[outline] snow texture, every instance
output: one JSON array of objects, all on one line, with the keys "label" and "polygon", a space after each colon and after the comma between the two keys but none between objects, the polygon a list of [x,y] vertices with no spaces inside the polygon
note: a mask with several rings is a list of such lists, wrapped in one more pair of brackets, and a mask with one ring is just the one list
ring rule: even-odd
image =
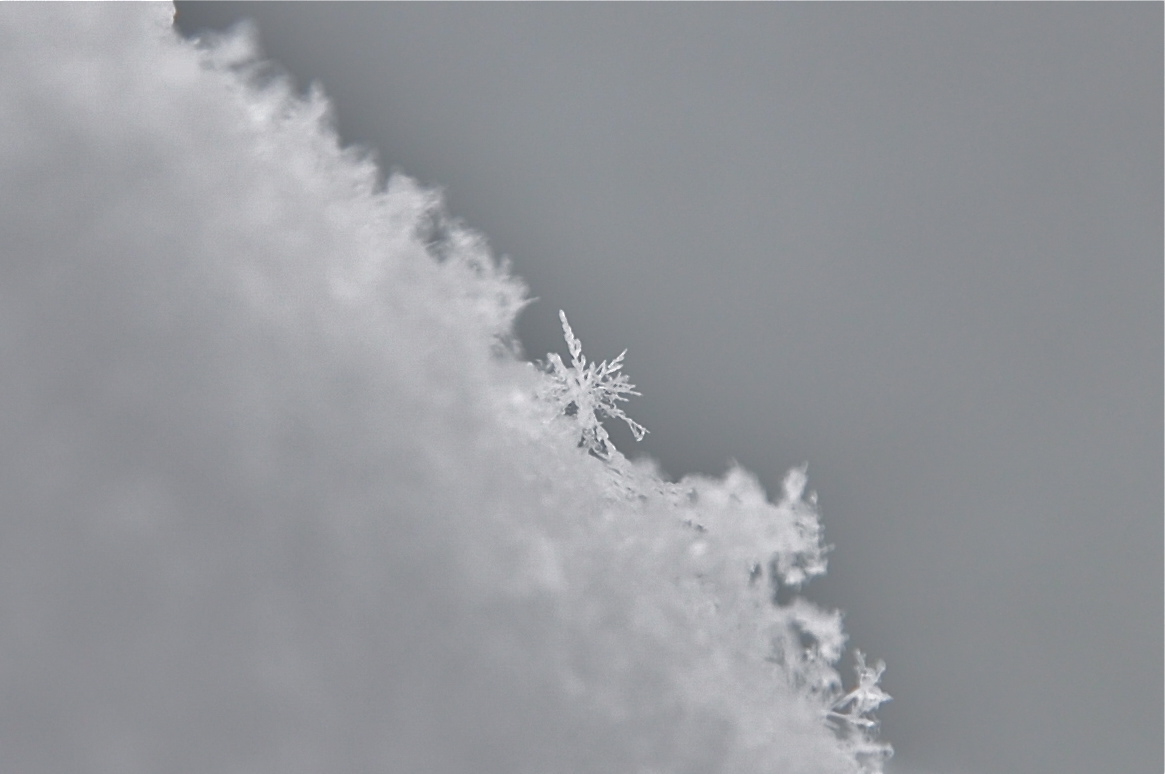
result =
[{"label": "snow texture", "polygon": [[848,692],[834,668],[845,646],[839,615],[798,598],[779,606],[774,599],[826,570],[821,528],[803,469],[790,471],[775,505],[747,471],[666,482],[649,461],[630,461],[611,444],[600,420],[617,418],[642,431],[616,404],[635,392],[614,362],[588,363],[563,315],[571,366],[552,355],[542,369],[519,358],[511,330],[527,292],[478,236],[444,214],[439,195],[398,174],[385,181],[368,155],[339,146],[322,93],[296,94],[258,54],[248,29],[196,46],[174,33],[169,5],[0,5],[0,696],[0,771],[159,772],[517,774],[772,772],[791,774],[878,771],[889,750],[873,738],[881,665],[862,669]]}]

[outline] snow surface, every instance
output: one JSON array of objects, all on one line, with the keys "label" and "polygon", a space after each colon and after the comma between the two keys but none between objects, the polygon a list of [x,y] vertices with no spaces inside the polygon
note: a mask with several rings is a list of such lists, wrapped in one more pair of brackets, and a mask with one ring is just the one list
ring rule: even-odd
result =
[{"label": "snow surface", "polygon": [[445,215],[439,195],[398,174],[384,182],[373,160],[338,145],[322,94],[297,95],[258,58],[248,30],[196,47],[173,32],[170,5],[3,5],[0,17],[0,770],[16,772],[386,772],[449,773],[850,772],[879,769],[889,749],[873,740],[870,710],[884,699],[871,666],[848,695],[834,669],[844,644],[839,615],[803,600],[776,606],[775,588],[796,587],[825,568],[821,528],[803,470],[791,471],[775,504],[746,470],[668,483],[648,461],[630,461],[611,445],[595,448],[597,419],[567,405],[570,366],[524,363],[512,341],[512,323],[526,299],[526,288],[491,257],[484,240]]}]

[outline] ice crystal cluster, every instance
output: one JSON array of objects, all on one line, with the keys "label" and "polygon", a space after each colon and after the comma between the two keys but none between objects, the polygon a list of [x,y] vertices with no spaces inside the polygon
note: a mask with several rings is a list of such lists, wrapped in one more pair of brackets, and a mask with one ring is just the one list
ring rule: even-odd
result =
[{"label": "ice crystal cluster", "polygon": [[520,359],[511,330],[527,292],[475,234],[445,215],[439,196],[398,174],[385,181],[369,157],[339,146],[321,93],[299,96],[258,62],[247,31],[195,45],[174,34],[168,5],[0,5],[0,763],[1,771],[465,774],[848,773],[879,770],[888,750],[874,736],[880,669],[859,659],[857,681],[847,689],[835,669],[845,644],[838,613],[821,610],[795,592],[826,568],[821,529],[803,469],[790,471],[775,504],[745,470],[673,482],[616,449],[601,422],[615,418],[644,433],[619,405],[635,391],[615,361],[589,362],[563,315],[570,365],[552,353],[542,367]]}]

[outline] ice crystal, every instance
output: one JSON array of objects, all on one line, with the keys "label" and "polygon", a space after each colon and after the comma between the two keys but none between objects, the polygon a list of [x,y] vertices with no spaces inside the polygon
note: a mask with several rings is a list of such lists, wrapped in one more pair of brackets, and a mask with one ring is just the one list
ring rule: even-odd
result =
[{"label": "ice crystal", "polygon": [[860,651],[855,651],[855,670],[858,682],[857,686],[836,701],[826,716],[847,743],[855,760],[867,771],[881,771],[881,761],[891,755],[892,751],[889,745],[876,740],[875,735],[879,722],[870,713],[892,698],[878,685],[886,665],[881,661],[867,667],[864,654]]},{"label": "ice crystal", "polygon": [[564,312],[560,310],[559,315],[571,357],[569,368],[557,353],[549,353],[547,369],[552,378],[549,398],[560,406],[564,413],[574,416],[582,427],[579,445],[600,458],[609,459],[616,449],[601,421],[600,415],[625,421],[638,442],[648,431],[642,425],[628,417],[618,405],[632,395],[640,395],[621,371],[626,349],[611,361],[589,362],[582,352],[581,342],[575,335]]}]

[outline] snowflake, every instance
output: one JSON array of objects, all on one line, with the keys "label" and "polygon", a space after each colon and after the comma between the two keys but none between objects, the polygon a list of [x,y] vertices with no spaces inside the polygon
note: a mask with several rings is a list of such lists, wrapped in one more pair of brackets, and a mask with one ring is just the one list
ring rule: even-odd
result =
[{"label": "snowflake", "polygon": [[549,353],[547,371],[551,378],[548,397],[559,405],[564,413],[574,416],[583,428],[579,445],[601,459],[610,459],[615,448],[600,420],[600,416],[624,420],[638,442],[648,431],[644,427],[627,416],[617,404],[632,395],[641,395],[621,372],[625,350],[612,361],[598,363],[588,362],[581,350],[581,341],[575,336],[564,312],[560,310],[559,315],[572,360],[569,368],[557,353]]},{"label": "snowflake", "polygon": [[881,761],[893,754],[890,745],[876,741],[874,737],[879,723],[870,713],[891,698],[878,684],[885,669],[884,663],[880,661],[872,666],[867,666],[864,655],[861,651],[855,651],[855,668],[859,685],[835,702],[827,716],[843,739],[847,740],[852,753],[861,765],[863,772],[882,772]]}]

